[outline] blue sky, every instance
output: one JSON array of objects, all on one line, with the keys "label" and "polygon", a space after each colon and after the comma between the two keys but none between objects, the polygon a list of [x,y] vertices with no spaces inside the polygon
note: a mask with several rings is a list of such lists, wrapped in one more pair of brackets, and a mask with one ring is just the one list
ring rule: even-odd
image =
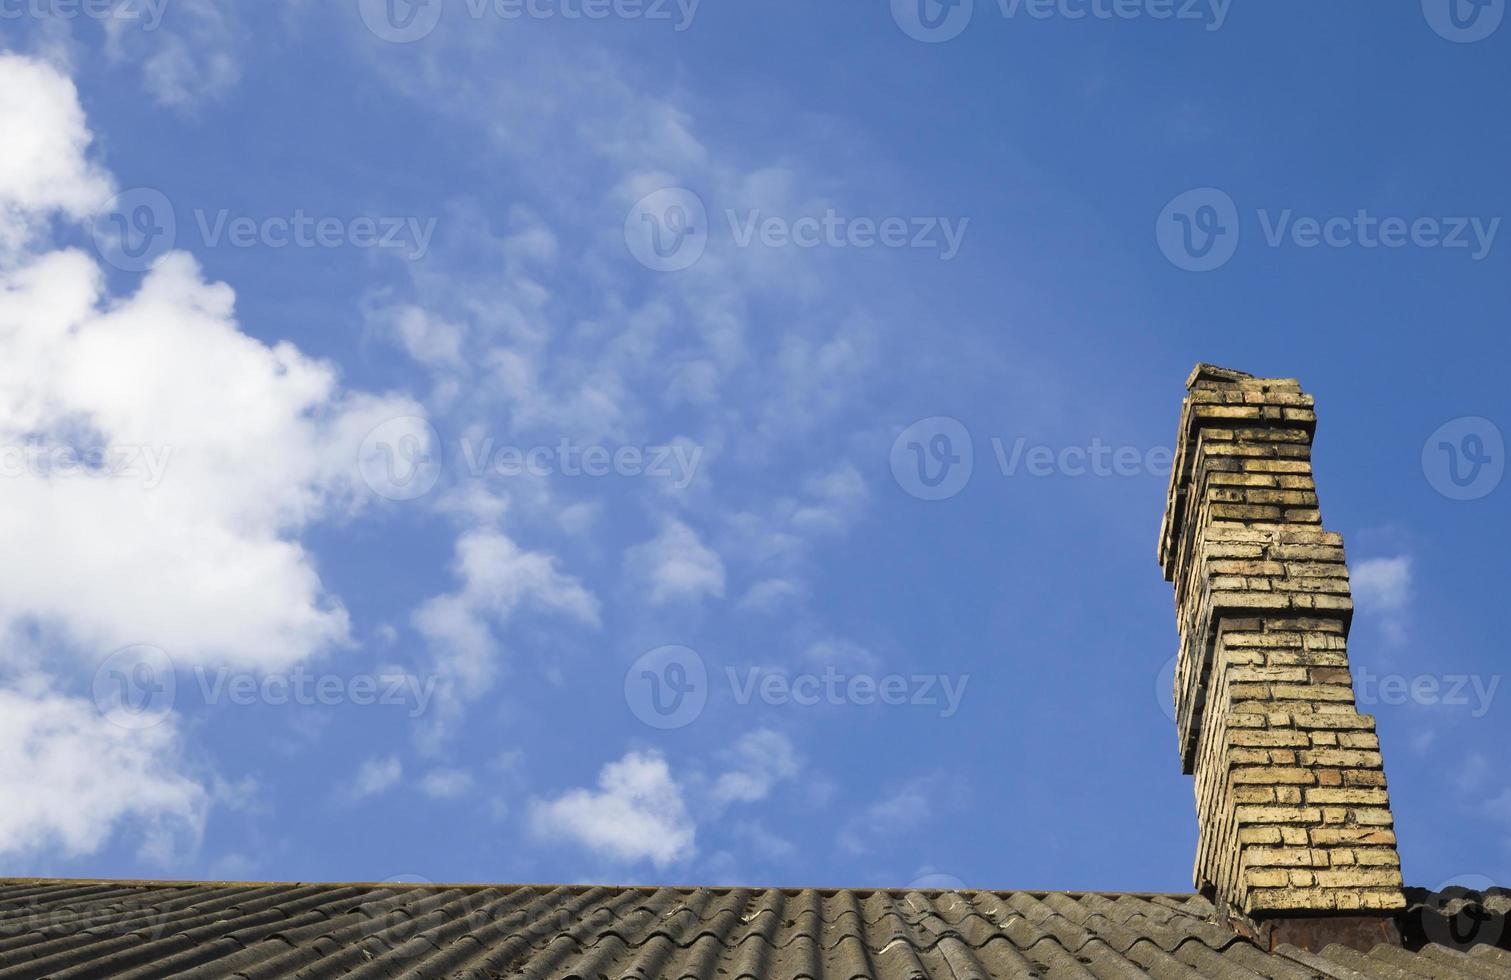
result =
[{"label": "blue sky", "polygon": [[[1195,812],[1164,702],[1177,631],[1154,554],[1183,379],[1197,360],[1301,380],[1320,402],[1317,465],[1325,521],[1347,537],[1360,609],[1351,650],[1362,710],[1378,715],[1408,884],[1511,878],[1511,783],[1499,758],[1511,721],[1504,691],[1506,354],[1507,44],[1503,0],[1488,3],[1012,3],[521,4],[159,0],[76,9],[61,0],[1,5],[0,111],[18,146],[0,168],[0,431],[8,448],[0,598],[0,779],[19,806],[0,818],[0,872],[8,875],[878,885],[957,880],[978,888],[1189,889]],[[913,447],[961,459],[939,488],[919,482]]]}]

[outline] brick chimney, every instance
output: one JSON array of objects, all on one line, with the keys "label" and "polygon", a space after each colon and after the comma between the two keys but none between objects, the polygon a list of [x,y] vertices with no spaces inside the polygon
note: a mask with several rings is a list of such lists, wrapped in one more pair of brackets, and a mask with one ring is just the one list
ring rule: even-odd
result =
[{"label": "brick chimney", "polygon": [[1315,951],[1335,941],[1361,949],[1401,940],[1394,918],[1405,906],[1392,818],[1374,719],[1356,710],[1346,648],[1353,608],[1341,535],[1323,529],[1310,459],[1316,422],[1313,400],[1294,379],[1269,379],[1203,364],[1189,376],[1158,553],[1167,580],[1173,581],[1180,638],[1174,693],[1182,771],[1194,775],[1199,832],[1194,881],[1233,925],[1271,948],[1286,942]]}]

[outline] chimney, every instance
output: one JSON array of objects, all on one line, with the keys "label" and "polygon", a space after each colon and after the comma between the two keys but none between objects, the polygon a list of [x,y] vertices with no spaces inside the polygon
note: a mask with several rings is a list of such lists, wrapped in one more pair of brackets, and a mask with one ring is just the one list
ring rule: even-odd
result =
[{"label": "chimney", "polygon": [[1401,943],[1395,916],[1405,908],[1395,835],[1374,718],[1357,712],[1346,650],[1353,607],[1341,535],[1323,529],[1311,464],[1316,419],[1313,400],[1294,379],[1269,379],[1203,364],[1189,376],[1158,557],[1174,589],[1180,640],[1174,691],[1182,771],[1194,775],[1199,832],[1194,882],[1232,925],[1271,949],[1286,942],[1315,952],[1334,942],[1366,950],[1382,942]]}]

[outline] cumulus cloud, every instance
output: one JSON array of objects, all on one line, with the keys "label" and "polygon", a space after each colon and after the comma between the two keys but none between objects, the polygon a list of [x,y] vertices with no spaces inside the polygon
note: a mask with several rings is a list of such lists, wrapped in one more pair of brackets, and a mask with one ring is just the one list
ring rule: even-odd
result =
[{"label": "cumulus cloud", "polygon": [[[409,400],[342,390],[334,368],[282,343],[269,346],[240,331],[230,287],[206,281],[187,253],[165,255],[130,295],[111,295],[99,264],[80,251],[52,249],[42,236],[56,220],[82,222],[110,196],[113,180],[87,156],[92,139],[73,83],[53,65],[21,56],[0,55],[0,126],[8,145],[0,166],[0,460],[7,504],[0,511],[0,636],[47,636],[51,647],[45,660],[6,643],[0,676],[54,669],[71,652],[91,665],[111,649],[145,642],[163,648],[180,668],[212,661],[273,670],[348,642],[350,623],[340,600],[326,591],[299,534],[322,516],[349,513],[365,501],[357,480],[357,451],[365,434],[385,418],[420,412]],[[57,844],[69,855],[101,848],[113,828],[136,820],[147,830],[147,852],[161,857],[180,843],[196,844],[212,797],[182,766],[174,717],[145,730],[119,729],[88,706],[52,695],[45,679],[33,675],[21,689],[1,689],[0,787],[9,803],[0,820],[0,853]]]},{"label": "cumulus cloud", "polygon": [[626,554],[626,570],[645,584],[652,605],[661,605],[675,601],[697,601],[706,597],[723,598],[725,591],[725,567],[718,554],[703,544],[695,530],[679,520],[670,517],[664,521],[658,534],[650,540],[632,548]]},{"label": "cumulus cloud", "polygon": [[120,823],[140,829],[142,856],[163,864],[199,846],[211,795],[200,783],[182,773],[182,740],[172,717],[146,728],[122,727],[103,717],[91,702],[48,694],[33,696],[0,689],[0,783],[6,802],[0,809],[0,857],[9,858],[36,853],[59,853],[70,858],[92,854],[101,848]]},{"label": "cumulus cloud", "polygon": [[[309,358],[287,343],[268,346],[240,332],[230,287],[205,281],[191,256],[172,252],[152,270],[132,296],[111,297],[98,264],[78,251],[11,252],[0,265],[0,434],[9,505],[0,514],[0,628],[33,621],[56,627],[78,645],[98,650],[149,639],[178,659],[216,659],[271,667],[282,666],[348,639],[347,613],[325,590],[296,534],[310,522],[355,500],[357,448],[365,432],[388,417],[419,412],[409,401],[342,391],[332,366]],[[53,212],[80,218],[108,187],[108,179],[82,157],[90,141],[73,85],[52,67],[9,55],[0,60],[0,128],[21,147],[0,169],[0,204],[6,218],[3,237],[16,243]]]},{"label": "cumulus cloud", "polygon": [[684,803],[681,787],[673,778],[666,760],[660,754],[631,752],[618,761],[606,765],[600,773],[597,790],[575,789],[553,800],[532,800],[530,820],[533,831],[543,838],[571,841],[607,858],[626,863],[649,861],[659,869],[692,858],[696,851],[696,829]]},{"label": "cumulus cloud", "polygon": [[86,158],[85,152],[92,139],[73,81],[49,65],[30,58],[0,55],[0,129],[6,133],[6,152],[0,155],[0,259],[9,258],[34,234],[43,229],[50,212],[59,211],[76,221],[88,217],[113,194],[113,184],[108,174]]}]

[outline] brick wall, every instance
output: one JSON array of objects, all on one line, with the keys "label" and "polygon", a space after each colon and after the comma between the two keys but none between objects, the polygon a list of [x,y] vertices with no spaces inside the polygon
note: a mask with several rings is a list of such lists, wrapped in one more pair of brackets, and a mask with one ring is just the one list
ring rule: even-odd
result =
[{"label": "brick wall", "polygon": [[1174,588],[1180,643],[1174,692],[1183,771],[1194,774],[1200,837],[1195,869],[1196,885],[1248,917],[1398,911],[1405,906],[1384,770],[1373,718],[1356,712],[1346,644],[1353,609],[1342,537],[1323,528],[1310,459],[1316,424],[1313,399],[1293,380],[1260,378],[1200,364],[1189,380],[1158,557]]}]

